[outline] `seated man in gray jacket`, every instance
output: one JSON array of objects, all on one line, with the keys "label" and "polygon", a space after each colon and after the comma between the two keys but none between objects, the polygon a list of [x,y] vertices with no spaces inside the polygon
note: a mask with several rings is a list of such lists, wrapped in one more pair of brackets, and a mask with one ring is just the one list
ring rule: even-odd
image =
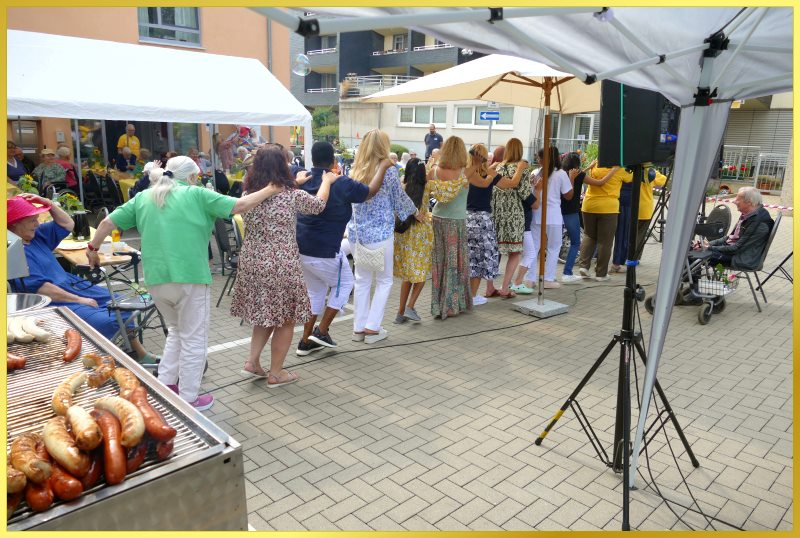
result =
[{"label": "seated man in gray jacket", "polygon": [[738,192],[734,202],[741,214],[740,218],[731,234],[708,243],[708,248],[712,252],[711,259],[712,266],[717,263],[736,269],[753,269],[757,266],[774,223],[768,212],[763,206],[760,192],[755,187],[742,187]]}]

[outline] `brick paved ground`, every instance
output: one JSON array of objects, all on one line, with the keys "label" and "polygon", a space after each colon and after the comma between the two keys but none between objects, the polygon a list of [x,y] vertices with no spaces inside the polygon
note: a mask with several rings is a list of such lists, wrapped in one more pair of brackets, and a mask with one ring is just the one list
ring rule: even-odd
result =
[{"label": "brick paved ground", "polygon": [[[229,315],[230,298],[213,310],[210,367],[203,384],[218,399],[207,415],[244,445],[249,522],[257,530],[439,530],[620,529],[621,520],[621,477],[600,463],[572,411],[567,411],[540,448],[532,443],[621,325],[623,275],[610,281],[548,290],[548,298],[570,305],[568,314],[541,320],[516,313],[509,301],[494,299],[474,312],[441,322],[429,315],[429,288],[424,291],[418,305],[423,323],[393,326],[397,297],[396,285],[384,319],[391,336],[373,347],[349,341],[352,322],[348,314],[331,327],[339,349],[300,358],[290,352],[286,365],[302,375],[299,383],[274,390],[238,375],[248,350],[249,330]],[[749,530],[792,529],[792,286],[786,279],[774,278],[766,285],[769,303],[759,315],[746,285],[728,298],[727,309],[705,326],[697,324],[697,307],[675,307],[658,375],[701,466],[693,470],[673,429],[668,426],[669,447],[660,433],[649,447],[649,470],[643,458],[637,491],[631,493],[631,526],[640,529],[731,528],[687,509],[692,500],[682,482],[684,476],[704,513]],[[616,350],[580,394],[579,402],[609,453],[614,429],[618,354]],[[660,244],[651,241],[646,247],[638,281],[652,294],[661,252]],[[773,268],[792,248],[793,218],[785,216],[766,266]],[[675,501],[668,508],[649,485],[653,479],[664,496]],[[639,306],[646,341],[652,318]],[[214,277],[214,302],[225,278]]]}]

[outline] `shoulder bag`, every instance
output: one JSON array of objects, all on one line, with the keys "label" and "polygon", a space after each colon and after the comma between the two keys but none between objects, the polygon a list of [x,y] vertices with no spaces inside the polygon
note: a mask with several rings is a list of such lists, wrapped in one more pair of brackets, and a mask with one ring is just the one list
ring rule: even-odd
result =
[{"label": "shoulder bag", "polygon": [[358,241],[358,226],[356,216],[357,212],[354,207],[353,215],[355,227],[355,239],[354,260],[356,264],[367,270],[378,273],[382,273],[385,268],[385,245],[374,249],[369,249]]}]

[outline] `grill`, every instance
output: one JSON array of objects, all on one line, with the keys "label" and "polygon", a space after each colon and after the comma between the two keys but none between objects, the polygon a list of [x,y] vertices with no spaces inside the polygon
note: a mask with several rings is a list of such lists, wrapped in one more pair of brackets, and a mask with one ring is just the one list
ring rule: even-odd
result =
[{"label": "grill", "polygon": [[[75,372],[86,371],[80,358],[70,363],[63,362],[65,343],[63,335],[68,328],[77,329],[82,335],[81,357],[90,352],[114,357],[118,366],[130,369],[147,390],[150,404],[161,412],[167,422],[177,430],[172,456],[160,463],[150,453],[140,468],[119,484],[109,487],[101,481],[76,500],[69,502],[56,501],[47,511],[33,513],[23,501],[8,522],[8,530],[73,528],[82,530],[246,528],[246,510],[241,514],[244,504],[244,490],[240,446],[224,432],[161,384],[147,371],[66,308],[60,307],[20,313],[41,320],[40,326],[52,333],[49,343],[10,344],[7,351],[27,358],[26,368],[8,373],[7,390],[7,450],[14,438],[25,432],[41,432],[44,423],[54,416],[51,405],[53,392],[58,384]],[[206,469],[209,458],[218,459],[220,464],[236,471],[233,476],[226,479],[240,486],[233,499],[242,507],[228,507],[234,520],[225,522],[216,517],[212,522],[202,518],[206,506],[188,506],[185,499],[179,500],[180,511],[187,511],[183,520],[174,511],[167,521],[162,514],[171,510],[170,506],[158,505],[153,483],[171,477],[169,485],[161,484],[157,488],[178,494],[186,488],[197,488],[192,482],[213,480],[214,489],[219,491],[218,476]],[[112,378],[100,387],[92,388],[85,385],[73,396],[73,404],[92,410],[95,400],[103,396],[118,395],[118,387]],[[109,513],[117,503],[112,502],[117,497],[124,498],[125,512],[140,505],[136,519]],[[102,521],[92,521],[91,513],[102,514]],[[148,515],[146,507],[153,504],[155,509]],[[196,472],[190,472],[192,466],[197,467]],[[176,473],[184,477],[176,480]]]}]

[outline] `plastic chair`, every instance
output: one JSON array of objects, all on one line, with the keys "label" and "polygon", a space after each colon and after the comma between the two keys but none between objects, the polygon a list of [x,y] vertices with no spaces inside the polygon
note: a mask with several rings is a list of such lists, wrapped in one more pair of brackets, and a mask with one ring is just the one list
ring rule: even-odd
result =
[{"label": "plastic chair", "polygon": [[119,185],[109,176],[104,177],[104,181],[108,195],[108,200],[110,201],[110,205],[112,209],[117,207],[123,204],[122,194]]},{"label": "plastic chair", "polygon": [[712,209],[705,221],[706,224],[717,223],[721,224],[722,231],[719,235],[713,236],[704,236],[709,240],[713,240],[725,236],[727,233],[731,223],[731,212],[728,206],[720,204]]},{"label": "plastic chair", "polygon": [[782,217],[782,213],[778,213],[776,217],[761,256],[756,267],[751,269],[740,269],[734,266],[733,269],[737,271],[737,277],[743,275],[747,278],[748,283],[759,313],[762,311],[756,292],[756,289],[753,285],[750,275],[752,273],[758,285],[757,289],[760,291],[765,304],[767,303],[767,299],[758,272],[763,270],[764,263],[775,236]]}]

